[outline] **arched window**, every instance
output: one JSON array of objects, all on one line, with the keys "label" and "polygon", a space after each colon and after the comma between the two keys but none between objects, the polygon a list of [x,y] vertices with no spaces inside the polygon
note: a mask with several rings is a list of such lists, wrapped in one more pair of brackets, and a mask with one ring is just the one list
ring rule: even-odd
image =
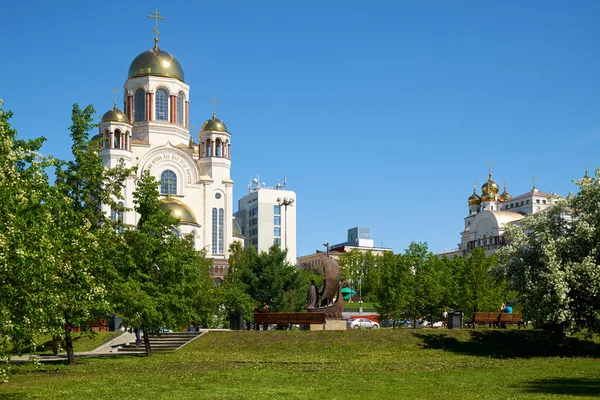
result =
[{"label": "arched window", "polygon": [[164,170],[161,175],[161,194],[165,195],[172,194],[177,194],[177,176],[173,171],[169,170]]},{"label": "arched window", "polygon": [[103,141],[102,146],[103,144],[103,148],[107,149],[110,148],[110,133],[108,129],[106,129],[104,133]]},{"label": "arched window", "polygon": [[118,149],[122,148],[121,147],[121,133],[119,130],[115,130],[114,134],[113,147],[113,148]]},{"label": "arched window", "polygon": [[184,125],[184,96],[182,92],[181,91],[178,95],[177,100],[177,124],[182,125]]},{"label": "arched window", "polygon": [[217,254],[218,245],[217,241],[218,237],[217,218],[217,208],[213,208],[212,211],[212,252],[213,254]]},{"label": "arched window", "polygon": [[206,151],[205,155],[206,157],[210,157],[212,156],[211,147],[211,141],[212,140],[208,139],[206,141]]},{"label": "arched window", "polygon": [[215,154],[217,157],[221,157],[222,155],[222,146],[221,141],[220,139],[216,139],[215,144]]},{"label": "arched window", "polygon": [[140,88],[135,91],[134,98],[134,121],[144,121],[146,118],[146,107],[145,93],[144,89]]},{"label": "arched window", "polygon": [[156,90],[155,103],[155,120],[168,120],[168,103],[169,97],[168,92],[164,89],[161,88]]}]

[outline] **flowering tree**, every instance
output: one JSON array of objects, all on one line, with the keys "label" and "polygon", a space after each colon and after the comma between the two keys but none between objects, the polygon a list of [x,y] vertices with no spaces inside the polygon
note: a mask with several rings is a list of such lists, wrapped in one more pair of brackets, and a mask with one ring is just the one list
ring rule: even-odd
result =
[{"label": "flowering tree", "polygon": [[580,187],[579,194],[560,200],[548,210],[534,214],[522,220],[520,224],[508,228],[506,232],[509,244],[499,252],[501,264],[507,276],[509,284],[519,292],[519,299],[526,318],[533,320],[537,327],[553,331],[562,335],[582,331],[590,333],[600,331],[600,242],[600,182],[598,177],[592,178],[587,177],[576,182]]},{"label": "flowering tree", "polygon": [[0,100],[0,312],[0,353],[6,356],[11,347],[17,347],[22,344],[34,342],[37,336],[48,331],[48,327],[53,324],[56,295],[54,291],[53,274],[56,250],[54,240],[51,234],[54,223],[54,215],[52,207],[48,200],[52,197],[53,191],[46,170],[56,164],[56,160],[40,155],[39,150],[44,140],[43,138],[26,141],[17,139],[17,132],[10,127],[9,120],[13,113],[3,111]]}]

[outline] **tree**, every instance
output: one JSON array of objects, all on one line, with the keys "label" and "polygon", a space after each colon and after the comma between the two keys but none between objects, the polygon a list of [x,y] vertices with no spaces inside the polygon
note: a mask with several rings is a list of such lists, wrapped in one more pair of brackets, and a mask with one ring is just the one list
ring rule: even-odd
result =
[{"label": "tree", "polygon": [[589,333],[600,331],[600,306],[598,300],[600,292],[600,196],[600,181],[596,170],[596,176],[592,178],[588,177],[576,182],[580,188],[578,194],[557,200],[555,205],[541,212],[530,215],[507,229],[508,245],[499,251],[501,265],[506,275],[510,288],[517,290],[521,307],[526,318],[533,320],[537,327],[563,335],[584,331]]},{"label": "tree", "polygon": [[457,299],[457,306],[464,311],[468,318],[472,313],[480,311],[490,311],[499,310],[500,305],[503,301],[505,283],[503,278],[494,274],[498,267],[498,261],[496,255],[487,256],[483,248],[478,247],[474,249],[468,257],[464,258],[460,264],[460,269],[456,271],[457,275],[456,278],[460,295]]},{"label": "tree", "polygon": [[54,194],[46,171],[58,162],[51,157],[46,157],[39,153],[45,138],[25,141],[17,139],[17,132],[11,128],[9,121],[13,113],[4,111],[0,100],[0,227],[0,308],[0,354],[7,357],[11,348],[34,342],[39,335],[49,332],[49,326],[53,324],[55,312],[55,289],[53,272],[55,267],[55,246],[54,239],[50,234],[54,226],[53,211],[49,200]]},{"label": "tree", "polygon": [[175,327],[198,321],[207,321],[213,313],[212,289],[209,273],[211,262],[204,253],[195,250],[192,238],[188,236],[181,238],[173,233],[179,222],[167,212],[159,208],[158,182],[145,170],[134,194],[135,210],[141,215],[136,229],[127,229],[122,232],[124,244],[117,260],[117,270],[121,279],[115,300],[117,307],[116,311],[123,316],[123,323],[143,330],[145,349],[148,356],[153,355],[148,336],[152,333],[158,333],[160,327]]},{"label": "tree", "polygon": [[108,170],[103,167],[99,154],[100,142],[88,139],[89,131],[92,127],[94,108],[90,105],[82,110],[76,103],[73,107],[71,132],[73,160],[61,163],[56,170],[56,179],[52,196],[47,200],[53,211],[53,223],[50,235],[54,243],[54,253],[52,258],[54,263],[52,288],[55,296],[48,306],[56,311],[51,324],[55,327],[64,326],[65,345],[70,365],[74,362],[71,332],[74,327],[82,327],[99,318],[105,318],[112,308],[108,298],[108,290],[113,284],[115,276],[109,249],[119,239],[111,222],[101,209],[101,204],[108,204],[116,208],[116,200],[122,198],[123,183],[130,171],[121,166]]},{"label": "tree", "polygon": [[[377,305],[377,309],[382,319],[390,317],[394,320],[404,317],[412,296],[413,295],[412,284],[414,278],[409,260],[403,254],[395,255],[391,252],[385,252],[382,256],[378,257],[377,267],[379,280],[374,292]],[[395,329],[395,322],[393,326]]]}]

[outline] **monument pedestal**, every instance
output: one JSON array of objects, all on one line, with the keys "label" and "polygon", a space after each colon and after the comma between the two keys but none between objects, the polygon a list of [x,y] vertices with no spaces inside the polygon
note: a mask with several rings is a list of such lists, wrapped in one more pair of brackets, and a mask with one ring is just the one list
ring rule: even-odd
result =
[{"label": "monument pedestal", "polygon": [[346,321],[344,320],[327,320],[325,324],[311,324],[310,327],[310,331],[333,330],[346,330]]}]

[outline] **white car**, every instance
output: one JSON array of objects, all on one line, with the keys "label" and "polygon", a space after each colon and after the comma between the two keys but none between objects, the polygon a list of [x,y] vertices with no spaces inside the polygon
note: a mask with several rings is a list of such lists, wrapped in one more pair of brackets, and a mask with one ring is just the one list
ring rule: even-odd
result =
[{"label": "white car", "polygon": [[366,318],[358,318],[349,321],[351,329],[358,329],[361,327],[363,327],[367,329],[373,329],[380,328],[380,326],[378,323]]}]

